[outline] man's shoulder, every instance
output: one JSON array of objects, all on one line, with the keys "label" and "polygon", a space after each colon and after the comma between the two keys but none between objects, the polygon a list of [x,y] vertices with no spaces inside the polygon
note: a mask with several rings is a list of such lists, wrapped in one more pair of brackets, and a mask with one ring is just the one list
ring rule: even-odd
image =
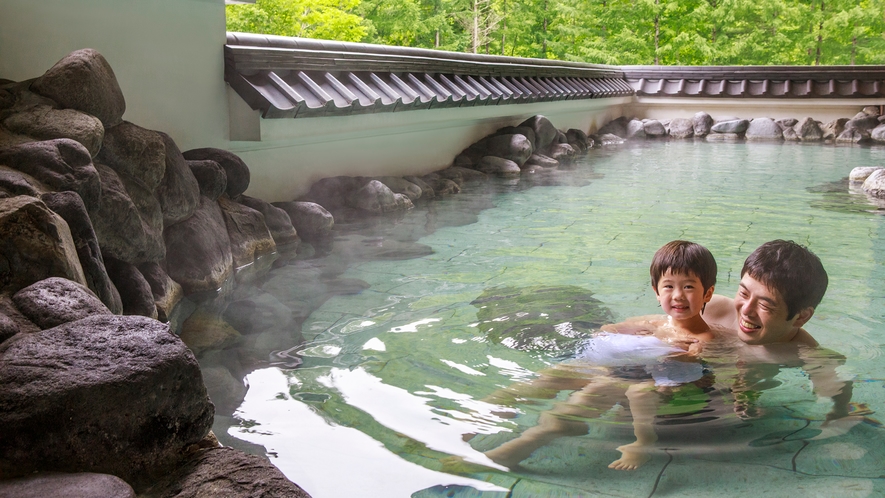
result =
[{"label": "man's shoulder", "polygon": [[722,295],[714,294],[711,299],[706,305],[702,317],[710,325],[728,329],[732,329],[736,328],[737,316],[733,299]]}]

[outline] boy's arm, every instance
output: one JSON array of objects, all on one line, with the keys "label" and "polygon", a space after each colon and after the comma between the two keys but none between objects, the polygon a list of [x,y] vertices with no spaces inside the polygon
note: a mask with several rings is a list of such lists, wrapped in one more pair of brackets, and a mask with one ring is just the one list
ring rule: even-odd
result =
[{"label": "boy's arm", "polygon": [[612,333],[634,335],[653,335],[656,330],[660,327],[661,315],[646,315],[629,318],[620,323],[603,325],[600,329],[602,331]]}]

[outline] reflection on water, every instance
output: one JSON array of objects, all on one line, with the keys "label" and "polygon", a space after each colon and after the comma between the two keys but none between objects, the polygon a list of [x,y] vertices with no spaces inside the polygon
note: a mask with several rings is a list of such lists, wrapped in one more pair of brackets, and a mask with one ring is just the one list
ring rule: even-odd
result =
[{"label": "reflection on water", "polygon": [[[236,296],[266,310],[255,317],[266,322],[236,347],[200,359],[216,379],[211,395],[239,408],[220,413],[215,428],[225,441],[270,454],[272,461],[316,498],[346,496],[733,496],[743,493],[786,496],[877,496],[885,494],[881,466],[885,458],[885,431],[873,420],[884,412],[885,369],[880,358],[885,340],[885,295],[880,291],[885,271],[885,220],[841,183],[852,167],[885,164],[883,149],[758,144],[652,143],[616,150],[593,151],[577,169],[532,181],[479,185],[404,215],[397,224],[343,223],[328,257],[283,265]],[[578,417],[586,433],[552,440],[508,472],[483,454],[523,434],[580,388],[568,383],[502,397],[514,385],[530,385],[554,367],[602,322],[658,312],[647,274],[649,258],[663,243],[678,238],[698,241],[714,252],[720,269],[716,292],[733,296],[744,258],[763,241],[784,237],[807,245],[820,256],[831,276],[828,294],[807,328],[825,346],[848,357],[837,370],[843,379],[854,378],[854,423],[839,427],[822,425],[833,403],[813,393],[806,371],[791,364],[741,362],[730,356],[709,359],[714,382],[677,388],[662,398],[654,423],[659,440],[650,460],[633,473],[607,469],[633,435],[627,404],[613,397],[592,405],[593,413]],[[295,332],[302,333],[308,344],[293,349]],[[267,354],[273,351],[282,368],[268,366]],[[242,376],[250,387],[242,400]],[[289,310],[291,320],[272,319]]]}]

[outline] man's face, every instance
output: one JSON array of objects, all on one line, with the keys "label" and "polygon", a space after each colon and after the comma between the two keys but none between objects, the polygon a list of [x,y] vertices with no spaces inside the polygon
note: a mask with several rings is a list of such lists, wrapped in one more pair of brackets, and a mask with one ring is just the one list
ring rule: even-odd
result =
[{"label": "man's face", "polygon": [[807,308],[788,320],[788,312],[787,305],[779,293],[749,275],[745,274],[742,278],[734,302],[738,318],[738,336],[745,343],[755,345],[788,342],[793,339],[802,325],[809,320],[814,308]]}]

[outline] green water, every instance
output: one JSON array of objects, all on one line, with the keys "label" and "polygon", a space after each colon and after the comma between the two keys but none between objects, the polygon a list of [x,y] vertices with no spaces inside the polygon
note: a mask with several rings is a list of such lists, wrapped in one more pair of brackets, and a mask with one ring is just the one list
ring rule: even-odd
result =
[{"label": "green water", "polygon": [[[885,149],[810,145],[649,142],[641,145],[592,151],[576,168],[551,177],[469,186],[461,194],[415,209],[392,226],[344,226],[328,260],[348,266],[343,277],[363,280],[371,285],[361,293],[332,297],[302,325],[308,345],[297,353],[305,361],[299,369],[263,368],[248,374],[249,391],[228,434],[265,447],[277,466],[316,498],[347,496],[625,496],[734,496],[745,493],[779,496],[880,496],[885,494],[885,431],[874,422],[885,413],[885,366],[881,358],[885,337],[885,220],[862,194],[849,194],[845,179],[853,166],[885,166]],[[601,322],[659,311],[647,278],[652,253],[668,240],[689,239],[710,248],[720,266],[716,293],[734,296],[743,259],[761,243],[775,238],[791,239],[806,245],[821,258],[830,275],[830,289],[807,328],[822,345],[848,357],[839,374],[854,379],[853,402],[875,412],[843,435],[812,441],[830,405],[814,395],[804,371],[784,368],[777,376],[776,386],[759,393],[764,415],[743,421],[721,402],[713,423],[659,430],[661,439],[650,461],[635,472],[618,472],[605,467],[619,455],[613,448],[630,440],[630,426],[616,407],[591,422],[588,435],[561,438],[538,450],[517,469],[497,468],[481,454],[530,427],[556,400],[534,400],[501,407],[482,400],[501,388],[528,380],[570,351],[578,338]],[[287,304],[286,272],[305,271],[303,267],[283,267],[263,288]],[[552,334],[519,342],[520,329],[495,335],[515,323],[542,329],[546,319]],[[484,312],[482,296],[513,295],[507,313]],[[575,311],[569,303],[592,303]],[[291,294],[311,292],[304,286]]]}]

